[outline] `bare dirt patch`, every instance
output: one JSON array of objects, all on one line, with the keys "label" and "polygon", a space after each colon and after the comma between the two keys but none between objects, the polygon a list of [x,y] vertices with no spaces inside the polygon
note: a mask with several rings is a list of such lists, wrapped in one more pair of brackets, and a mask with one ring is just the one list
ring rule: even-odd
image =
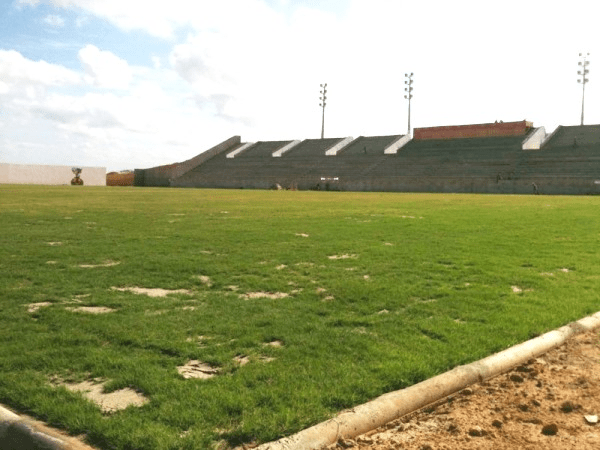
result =
[{"label": "bare dirt patch", "polygon": [[73,312],[77,312],[91,314],[103,314],[110,313],[116,311],[116,310],[107,307],[89,306],[82,306],[78,307],[67,307],[66,309]]},{"label": "bare dirt patch", "polygon": [[47,245],[52,246],[60,246],[64,244],[61,242],[47,242]]},{"label": "bare dirt patch", "polygon": [[283,347],[283,342],[279,340],[275,340],[267,343],[264,343],[263,345],[272,347],[279,348]]},{"label": "bare dirt patch", "polygon": [[250,360],[249,356],[245,355],[238,355],[233,358],[233,359],[238,365],[243,366],[249,363],[251,361]]},{"label": "bare dirt patch", "polygon": [[212,287],[212,283],[210,277],[203,275],[198,275],[194,277],[199,280],[202,284],[208,287]]},{"label": "bare dirt patch", "polygon": [[28,307],[28,313],[33,313],[37,312],[40,308],[51,306],[53,304],[50,302],[39,302],[37,303],[33,303],[26,305],[24,305]]},{"label": "bare dirt patch", "polygon": [[354,439],[344,439],[328,448],[344,448],[356,450],[379,450],[396,449],[421,450],[425,449],[468,450],[481,449],[485,450],[536,449],[568,450],[600,448],[600,425],[596,424],[593,416],[600,415],[600,331],[596,330],[576,336],[563,345],[507,373],[465,389],[439,402],[388,424]]},{"label": "bare dirt patch", "polygon": [[357,255],[351,254],[344,254],[340,255],[336,255],[328,256],[328,258],[332,260],[347,259],[353,259],[357,258]]},{"label": "bare dirt patch", "polygon": [[78,383],[73,383],[59,382],[58,384],[74,392],[81,392],[87,398],[91,400],[99,406],[104,413],[109,413],[124,409],[130,406],[134,406],[139,407],[145,405],[149,400],[134,389],[128,388],[121,389],[110,393],[104,393],[104,387],[106,381],[97,381],[85,381]]},{"label": "bare dirt patch", "polygon": [[294,235],[301,237],[305,237],[305,238],[309,237],[309,235],[305,233],[297,233]]},{"label": "bare dirt patch", "polygon": [[250,292],[245,294],[240,295],[240,298],[247,300],[250,299],[269,298],[267,299],[280,299],[288,297],[289,295],[288,293],[280,292],[270,293],[272,292]]},{"label": "bare dirt patch", "polygon": [[131,292],[140,295],[146,295],[150,297],[165,297],[171,294],[179,294],[194,295],[191,291],[184,289],[170,290],[158,288],[127,287],[123,288],[116,287],[112,287],[112,289],[122,292]]},{"label": "bare dirt patch", "polygon": [[215,376],[219,373],[219,369],[197,360],[190,360],[183,366],[178,366],[177,369],[179,373],[186,379],[196,378],[197,379],[207,379],[211,378]]},{"label": "bare dirt patch", "polygon": [[78,267],[83,268],[91,268],[110,267],[115,266],[120,264],[120,262],[116,261],[112,261],[108,260],[110,261],[105,261],[104,263],[98,264],[79,264]]}]

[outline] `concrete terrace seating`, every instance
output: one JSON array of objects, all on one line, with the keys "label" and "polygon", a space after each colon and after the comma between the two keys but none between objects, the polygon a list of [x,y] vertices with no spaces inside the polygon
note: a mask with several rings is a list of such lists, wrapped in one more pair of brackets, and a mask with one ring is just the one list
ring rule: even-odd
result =
[{"label": "concrete terrace seating", "polygon": [[[277,183],[291,184],[300,179],[318,165],[317,160],[319,156],[323,156],[326,150],[342,140],[338,138],[319,140],[307,140],[294,147],[288,152],[277,158],[271,155],[275,152],[293,141],[263,141],[255,143],[232,158],[228,158],[224,153],[218,155],[192,170],[174,182],[173,186],[186,186],[228,188],[268,188]],[[232,149],[233,152],[243,144]]]},{"label": "concrete terrace seating", "polygon": [[586,126],[559,126],[553,135],[544,143],[543,148],[544,150],[548,150],[560,148],[566,148],[575,146],[578,147],[589,147],[591,146],[597,149],[600,142],[600,125],[590,125]]},{"label": "concrete terrace seating", "polygon": [[399,151],[397,155],[391,155],[389,162],[378,168],[377,172],[371,175],[388,176],[427,176],[496,177],[500,174],[515,171],[521,152],[521,143],[527,136],[512,136],[510,137],[492,137],[457,139],[415,140],[410,142]]},{"label": "concrete terrace seating", "polygon": [[548,139],[542,146],[540,150],[528,153],[522,164],[522,175],[534,178],[579,178],[600,179],[600,125],[591,126],[560,126]]},{"label": "concrete terrace seating", "polygon": [[[409,141],[407,136],[398,135],[349,138],[310,139],[302,141],[261,141],[254,143],[231,157],[226,157],[242,147],[239,136],[215,147],[227,150],[206,152],[186,162],[201,161],[181,176],[168,178],[172,186],[223,188],[246,188],[267,189],[279,185],[285,188],[364,191],[454,192],[574,194],[600,194],[600,125],[560,127],[545,140],[539,149],[533,148],[523,149],[523,142],[538,131],[530,122],[523,121],[504,124],[488,124],[429,128],[420,130],[419,137]],[[384,152],[394,143],[402,144],[396,153]],[[144,169],[146,174],[163,171],[167,165],[152,169]],[[272,156],[281,149],[287,149],[282,153]]]},{"label": "concrete terrace seating", "polygon": [[324,139],[306,139],[283,155],[282,158],[294,158],[294,159],[312,156],[323,156],[327,150],[343,140],[345,138],[328,138]]},{"label": "concrete terrace seating", "polygon": [[384,150],[402,135],[393,135],[391,136],[382,136],[368,137],[360,136],[339,152],[337,156],[358,155],[367,155],[371,156],[376,155],[383,155]]},{"label": "concrete terrace seating", "polygon": [[273,153],[293,141],[260,141],[250,146],[250,147],[236,155],[236,158],[257,158],[264,157],[271,158]]}]

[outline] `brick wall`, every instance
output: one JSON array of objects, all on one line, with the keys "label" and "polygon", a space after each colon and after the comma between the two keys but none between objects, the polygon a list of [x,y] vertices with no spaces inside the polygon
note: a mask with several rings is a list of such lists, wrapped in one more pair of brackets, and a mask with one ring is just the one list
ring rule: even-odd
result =
[{"label": "brick wall", "polygon": [[123,173],[111,172],[106,175],[106,186],[134,186],[134,172],[127,173]]},{"label": "brick wall", "polygon": [[476,138],[483,137],[489,137],[512,136],[524,135],[528,130],[532,128],[533,124],[524,120],[517,122],[495,123],[453,126],[446,126],[422,128],[415,128],[413,134],[413,139],[417,140],[434,139]]}]

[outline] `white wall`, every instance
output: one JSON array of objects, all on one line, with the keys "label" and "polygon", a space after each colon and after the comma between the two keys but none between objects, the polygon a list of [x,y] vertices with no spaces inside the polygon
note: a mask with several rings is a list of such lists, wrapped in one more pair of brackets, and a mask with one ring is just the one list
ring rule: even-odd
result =
[{"label": "white wall", "polygon": [[[75,177],[70,166],[25,165],[19,164],[10,164],[0,163],[0,184],[31,184],[54,185],[70,185],[71,179]],[[106,168],[102,167],[79,167],[83,169],[80,177],[86,186],[106,186]]]}]

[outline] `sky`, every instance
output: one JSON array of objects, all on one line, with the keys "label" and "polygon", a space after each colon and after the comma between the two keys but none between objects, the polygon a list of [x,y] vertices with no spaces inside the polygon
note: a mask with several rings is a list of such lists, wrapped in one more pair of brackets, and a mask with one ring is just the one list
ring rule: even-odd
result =
[{"label": "sky", "polygon": [[585,124],[600,124],[600,41],[600,30],[594,1],[523,0],[495,2],[463,0],[0,0],[0,163],[106,167],[110,171],[145,168],[187,160],[233,136],[240,135],[243,142],[320,138],[321,130],[320,84],[327,83],[325,137],[397,135],[407,133],[408,103],[405,97],[405,73],[412,73],[411,128],[418,127],[527,120],[551,133],[558,125],[579,125],[581,118],[582,85],[577,83],[580,55],[589,53],[589,82],[585,87]]}]

